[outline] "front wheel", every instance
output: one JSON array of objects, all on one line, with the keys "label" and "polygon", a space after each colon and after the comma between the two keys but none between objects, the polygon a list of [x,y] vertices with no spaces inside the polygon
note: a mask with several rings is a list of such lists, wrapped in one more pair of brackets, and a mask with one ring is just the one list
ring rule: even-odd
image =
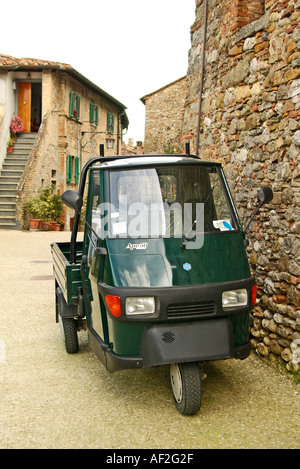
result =
[{"label": "front wheel", "polygon": [[176,407],[179,412],[184,415],[193,415],[197,413],[201,406],[202,395],[201,384],[201,372],[198,363],[193,362],[191,363],[186,363],[170,364],[170,377],[172,389]]}]

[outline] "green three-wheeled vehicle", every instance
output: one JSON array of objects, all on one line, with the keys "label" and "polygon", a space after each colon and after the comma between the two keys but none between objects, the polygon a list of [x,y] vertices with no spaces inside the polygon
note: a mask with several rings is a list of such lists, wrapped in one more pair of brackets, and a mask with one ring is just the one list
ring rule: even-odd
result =
[{"label": "green three-wheeled vehicle", "polygon": [[[51,244],[54,266],[56,302],[56,321],[60,323],[67,353],[76,353],[79,348],[77,331],[82,327],[87,328],[90,347],[110,372],[126,368],[136,368],[170,364],[170,378],[175,404],[179,412],[186,415],[195,414],[201,407],[201,385],[204,362],[231,358],[244,359],[250,354],[249,329],[249,312],[256,300],[256,285],[250,271],[245,248],[246,240],[221,164],[204,161],[190,154],[182,155],[146,155],[130,157],[97,157],[90,160],[83,168],[78,192],[67,190],[62,197],[64,203],[76,211],[70,242]],[[83,242],[76,241],[86,183],[88,188]],[[258,192],[257,209],[272,199],[272,189],[265,187]]]}]

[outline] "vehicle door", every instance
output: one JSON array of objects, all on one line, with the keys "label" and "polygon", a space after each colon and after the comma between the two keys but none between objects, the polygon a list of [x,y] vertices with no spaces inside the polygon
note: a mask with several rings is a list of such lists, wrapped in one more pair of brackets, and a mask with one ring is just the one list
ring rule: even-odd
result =
[{"label": "vehicle door", "polygon": [[86,266],[84,275],[89,278],[92,292],[92,299],[89,306],[89,311],[87,315],[87,326],[91,329],[106,343],[108,343],[107,328],[107,322],[104,305],[98,290],[98,283],[101,279],[103,275],[104,261],[99,249],[102,240],[101,227],[101,218],[103,218],[101,212],[102,190],[102,185],[100,182],[100,170],[90,171],[90,175],[89,186],[86,209],[86,219],[93,230],[86,224],[85,228],[84,243],[84,247],[83,252],[86,257]]}]

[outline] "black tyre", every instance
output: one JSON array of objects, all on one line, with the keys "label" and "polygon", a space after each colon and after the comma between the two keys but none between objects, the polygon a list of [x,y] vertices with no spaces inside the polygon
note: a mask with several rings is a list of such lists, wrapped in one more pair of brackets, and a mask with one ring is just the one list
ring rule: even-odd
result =
[{"label": "black tyre", "polygon": [[202,395],[201,382],[201,374],[198,363],[180,363],[170,365],[170,377],[172,389],[176,407],[179,412],[184,415],[193,415],[197,413],[201,406]]},{"label": "black tyre", "polygon": [[67,353],[73,354],[78,352],[79,348],[78,336],[77,331],[77,324],[75,319],[73,318],[62,318],[60,314],[59,315],[59,323],[61,332],[64,342]]},{"label": "black tyre", "polygon": [[61,333],[65,346],[67,353],[77,353],[79,349],[79,346],[77,330],[77,321],[73,318],[64,318],[60,315],[65,301],[61,293],[59,288],[56,288],[56,320],[58,321]]}]

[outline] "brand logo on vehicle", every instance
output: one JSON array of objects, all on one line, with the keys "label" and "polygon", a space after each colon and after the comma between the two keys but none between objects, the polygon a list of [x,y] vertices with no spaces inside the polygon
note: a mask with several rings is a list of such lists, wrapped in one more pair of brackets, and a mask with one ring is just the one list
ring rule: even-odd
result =
[{"label": "brand logo on vehicle", "polygon": [[147,242],[143,242],[138,244],[128,243],[128,246],[127,244],[126,249],[130,249],[131,251],[136,249],[137,250],[143,250],[147,249],[148,245],[148,243]]},{"label": "brand logo on vehicle", "polygon": [[191,264],[187,263],[184,263],[183,265],[183,269],[186,271],[190,271],[192,268]]}]

